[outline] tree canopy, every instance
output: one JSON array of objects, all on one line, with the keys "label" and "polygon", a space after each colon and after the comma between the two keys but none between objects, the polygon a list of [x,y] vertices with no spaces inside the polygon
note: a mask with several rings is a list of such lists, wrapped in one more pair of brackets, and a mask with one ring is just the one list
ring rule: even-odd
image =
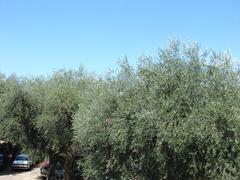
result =
[{"label": "tree canopy", "polygon": [[157,57],[141,56],[137,67],[132,67],[126,59],[120,64],[118,72],[110,73],[100,76],[96,76],[87,72],[81,68],[77,71],[69,70],[61,70],[54,72],[52,76],[45,78],[22,78],[14,76],[8,77],[0,74],[0,137],[14,143],[19,143],[22,147],[48,154],[52,163],[59,158],[63,160],[66,173],[66,179],[73,179],[73,166],[77,162],[85,179],[238,179],[240,170],[240,147],[239,143],[240,135],[240,95],[239,72],[238,67],[234,64],[234,60],[228,52],[218,53],[213,50],[204,50],[196,43],[183,43],[174,39],[165,49],[160,50]]}]

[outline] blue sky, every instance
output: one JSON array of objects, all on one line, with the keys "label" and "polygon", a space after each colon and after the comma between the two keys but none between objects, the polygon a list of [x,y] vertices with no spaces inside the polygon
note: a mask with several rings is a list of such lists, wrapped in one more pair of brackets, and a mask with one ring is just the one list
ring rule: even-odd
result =
[{"label": "blue sky", "polygon": [[230,49],[234,57],[240,57],[240,1],[236,0],[201,0],[197,1],[189,0],[119,0],[89,0],[85,1],[81,0],[0,0],[0,72],[7,74],[15,73],[18,75],[46,75],[60,68],[70,68],[77,69],[81,63],[90,71],[101,73],[111,68],[117,68],[117,62],[125,56],[127,56],[131,64],[136,64],[139,56],[144,54],[156,56],[158,48],[163,48],[169,39],[177,37],[184,41],[196,41],[200,43],[203,48],[212,48],[218,50]]}]

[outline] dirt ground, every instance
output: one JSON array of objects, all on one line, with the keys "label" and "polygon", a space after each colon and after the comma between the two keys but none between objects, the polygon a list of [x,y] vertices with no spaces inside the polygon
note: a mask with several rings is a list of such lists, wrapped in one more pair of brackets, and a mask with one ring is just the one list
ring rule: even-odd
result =
[{"label": "dirt ground", "polygon": [[34,169],[27,171],[22,170],[20,171],[13,171],[10,169],[8,169],[0,170],[0,180],[42,180],[41,176],[40,175],[40,169],[38,168],[34,168]]}]

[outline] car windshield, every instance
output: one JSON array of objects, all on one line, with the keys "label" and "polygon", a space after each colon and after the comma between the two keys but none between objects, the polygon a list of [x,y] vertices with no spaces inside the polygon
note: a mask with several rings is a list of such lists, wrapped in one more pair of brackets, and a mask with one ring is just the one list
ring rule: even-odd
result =
[{"label": "car windshield", "polygon": [[25,156],[19,156],[15,159],[18,160],[25,161],[29,159]]}]

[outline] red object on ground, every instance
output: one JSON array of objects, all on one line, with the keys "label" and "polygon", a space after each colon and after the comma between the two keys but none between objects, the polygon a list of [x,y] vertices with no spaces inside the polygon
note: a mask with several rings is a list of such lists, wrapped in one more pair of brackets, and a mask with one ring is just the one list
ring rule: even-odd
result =
[{"label": "red object on ground", "polygon": [[49,165],[49,161],[45,161],[41,162],[37,164],[36,163],[36,167],[40,168],[44,167],[48,167]]}]

